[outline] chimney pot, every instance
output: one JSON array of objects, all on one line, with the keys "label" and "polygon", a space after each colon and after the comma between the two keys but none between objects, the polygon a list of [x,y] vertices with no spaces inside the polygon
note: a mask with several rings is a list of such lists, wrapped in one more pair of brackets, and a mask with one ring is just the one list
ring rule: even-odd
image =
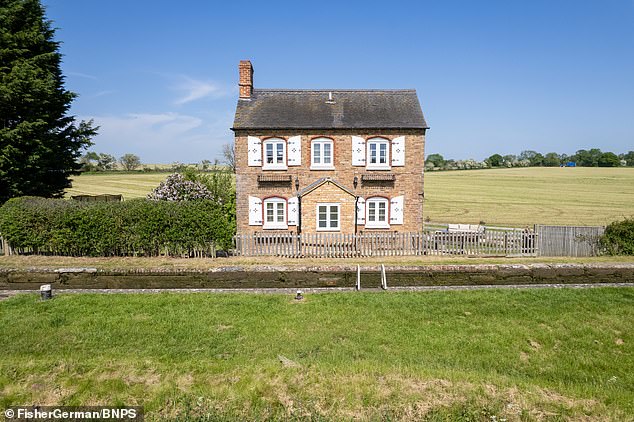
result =
[{"label": "chimney pot", "polygon": [[253,68],[251,62],[248,60],[242,60],[239,64],[239,98],[249,99],[251,97],[253,88]]}]

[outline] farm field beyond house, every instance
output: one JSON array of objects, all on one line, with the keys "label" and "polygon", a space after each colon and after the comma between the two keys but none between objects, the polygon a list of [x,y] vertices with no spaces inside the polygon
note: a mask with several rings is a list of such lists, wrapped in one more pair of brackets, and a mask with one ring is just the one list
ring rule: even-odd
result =
[{"label": "farm field beyond house", "polygon": [[[476,224],[482,221],[489,225],[518,226],[538,224],[587,225],[604,225],[612,221],[634,215],[634,168],[516,168],[508,169],[432,172],[425,174],[425,202],[423,212],[424,217],[436,222],[469,223]],[[72,188],[67,190],[67,196],[79,194],[123,194],[124,199],[143,197],[167,177],[167,173],[105,173],[82,175],[74,178]]]},{"label": "farm field beyond house", "polygon": [[169,173],[157,172],[140,173],[108,172],[102,173],[94,173],[77,176],[72,179],[72,187],[66,190],[66,197],[70,198],[71,195],[79,195],[122,194],[125,199],[130,199],[144,197],[169,175]]},{"label": "farm field beyond house", "polygon": [[432,221],[476,224],[483,220],[487,225],[519,226],[538,224],[575,225],[605,225],[615,220],[634,216],[634,168],[534,168],[525,168],[435,172],[427,172],[425,176],[425,202],[423,215]]}]

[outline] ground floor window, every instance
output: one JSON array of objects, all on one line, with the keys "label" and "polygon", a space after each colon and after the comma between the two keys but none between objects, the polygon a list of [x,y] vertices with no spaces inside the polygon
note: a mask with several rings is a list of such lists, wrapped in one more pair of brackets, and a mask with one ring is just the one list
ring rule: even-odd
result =
[{"label": "ground floor window", "polygon": [[317,204],[317,231],[336,231],[340,230],[340,204]]},{"label": "ground floor window", "polygon": [[366,219],[365,228],[389,228],[388,211],[389,202],[388,199],[381,197],[374,197],[366,200]]},{"label": "ground floor window", "polygon": [[264,220],[263,229],[287,229],[286,211],[287,205],[285,198],[274,197],[263,200],[264,210]]}]

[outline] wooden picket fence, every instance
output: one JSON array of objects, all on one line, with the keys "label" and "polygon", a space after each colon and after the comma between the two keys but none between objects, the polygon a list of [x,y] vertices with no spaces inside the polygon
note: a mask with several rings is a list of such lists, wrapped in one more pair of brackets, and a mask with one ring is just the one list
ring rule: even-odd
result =
[{"label": "wooden picket fence", "polygon": [[332,258],[388,256],[431,255],[508,256],[537,256],[537,235],[533,232],[510,229],[508,230],[490,230],[482,232],[421,232],[401,233],[397,232],[385,233],[365,233],[353,234],[331,233],[308,233],[304,234],[284,233],[271,234],[267,233],[239,234],[235,236],[235,254],[241,256],[262,256]]}]

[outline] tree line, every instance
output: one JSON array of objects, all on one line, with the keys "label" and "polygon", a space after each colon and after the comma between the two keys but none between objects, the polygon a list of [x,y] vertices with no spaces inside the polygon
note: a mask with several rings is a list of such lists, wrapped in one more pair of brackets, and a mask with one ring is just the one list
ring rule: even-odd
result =
[{"label": "tree line", "polygon": [[597,148],[588,150],[582,149],[571,155],[552,152],[544,154],[531,150],[522,151],[519,155],[511,154],[506,155],[494,154],[482,161],[470,159],[464,160],[445,159],[441,154],[430,154],[425,161],[426,170],[451,170],[500,167],[549,167],[570,166],[593,167],[613,167],[634,166],[634,151],[618,154],[611,152],[604,152]]}]

